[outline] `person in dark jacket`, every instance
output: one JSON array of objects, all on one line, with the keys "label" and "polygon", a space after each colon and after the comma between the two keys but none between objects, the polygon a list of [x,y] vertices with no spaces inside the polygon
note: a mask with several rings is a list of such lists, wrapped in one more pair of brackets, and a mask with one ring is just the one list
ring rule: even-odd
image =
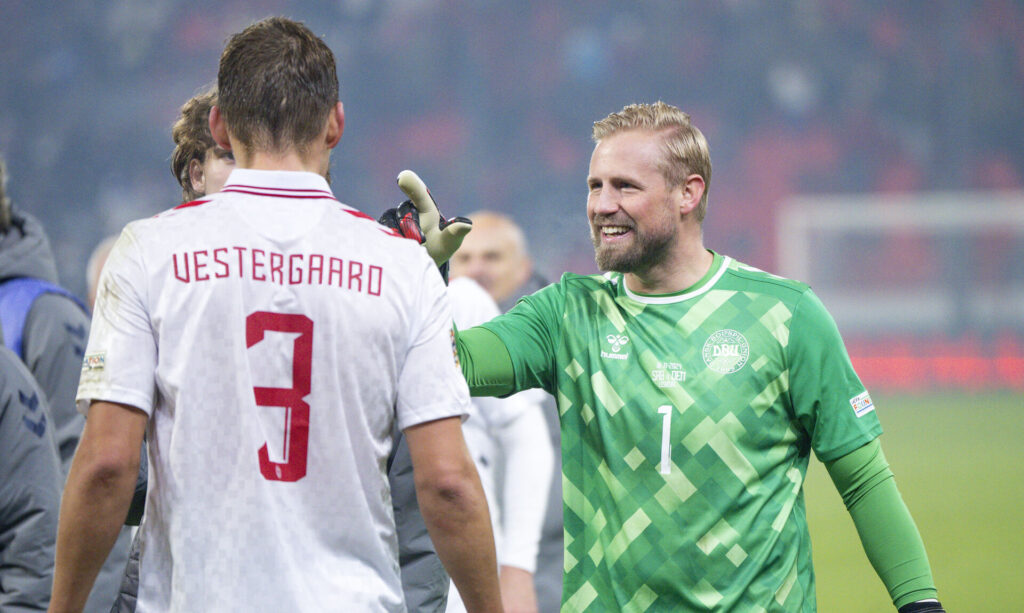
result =
[{"label": "person in dark jacket", "polygon": [[[84,417],[76,411],[75,400],[90,323],[86,307],[79,299],[59,285],[56,264],[48,239],[40,223],[32,216],[12,206],[6,194],[6,169],[0,161],[0,334],[4,345],[21,359],[44,393],[51,413],[53,430],[60,461],[62,485],[67,473],[85,423]],[[85,609],[89,613],[106,612],[115,599],[130,545],[129,529],[125,527],[100,574]]]},{"label": "person in dark jacket", "polygon": [[44,395],[29,372],[14,353],[0,346],[0,471],[0,611],[46,611],[49,601],[54,562],[57,521],[63,480],[53,434],[54,430]]}]

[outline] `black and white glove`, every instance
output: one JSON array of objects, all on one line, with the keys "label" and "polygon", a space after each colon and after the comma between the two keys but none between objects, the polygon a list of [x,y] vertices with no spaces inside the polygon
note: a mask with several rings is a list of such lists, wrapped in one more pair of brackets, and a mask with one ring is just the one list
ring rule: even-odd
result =
[{"label": "black and white glove", "polygon": [[918,602],[909,603],[898,609],[898,613],[947,613],[938,600],[923,600]]},{"label": "black and white glove", "polygon": [[412,170],[404,170],[397,177],[399,187],[409,198],[398,206],[386,210],[380,217],[378,221],[382,224],[397,231],[401,236],[415,240],[424,245],[428,253],[435,262],[446,283],[448,282],[448,261],[461,244],[465,236],[471,229],[472,221],[464,217],[445,218],[440,212],[432,196],[423,181]]}]

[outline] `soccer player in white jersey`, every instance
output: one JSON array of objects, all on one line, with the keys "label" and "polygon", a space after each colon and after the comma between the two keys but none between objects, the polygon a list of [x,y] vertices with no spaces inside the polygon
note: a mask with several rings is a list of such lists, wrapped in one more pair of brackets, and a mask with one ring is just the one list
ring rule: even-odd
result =
[{"label": "soccer player in white jersey", "polygon": [[450,306],[433,263],[414,242],[401,240],[366,216],[336,200],[323,177],[345,124],[332,53],[305,25],[271,17],[231,37],[222,55],[218,77],[219,105],[210,112],[210,129],[219,146],[233,151],[238,165],[221,192],[127,226],[110,254],[102,276],[78,399],[89,418],[67,484],[60,518],[52,611],[77,611],[129,505],[143,432],[149,439],[150,483],[144,523],[138,611],[403,611],[393,519],[384,467],[395,421],[405,432],[413,460],[420,503],[440,557],[472,610],[501,610],[492,534],[484,494],[460,431],[469,397],[453,356]]},{"label": "soccer player in white jersey", "polygon": [[[479,397],[473,399],[469,416],[462,426],[467,445],[478,469],[490,509],[498,559],[503,603],[507,612],[536,613],[539,609],[533,576],[537,568],[539,547],[554,464],[554,452],[549,442],[548,427],[534,394],[517,394],[506,398]],[[498,305],[482,286],[467,276],[451,280],[448,290],[456,326],[466,328],[486,322],[500,313]],[[446,613],[461,613],[467,610],[453,585],[448,594]]]}]

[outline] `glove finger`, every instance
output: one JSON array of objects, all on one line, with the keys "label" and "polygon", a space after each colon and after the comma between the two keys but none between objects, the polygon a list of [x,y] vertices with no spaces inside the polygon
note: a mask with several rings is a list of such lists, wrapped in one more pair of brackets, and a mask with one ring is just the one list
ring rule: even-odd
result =
[{"label": "glove finger", "polygon": [[[462,216],[458,216],[450,219],[445,219],[442,217],[439,224],[439,228],[443,230],[450,225],[455,223],[471,226],[473,221],[467,217]],[[466,229],[464,233],[470,231]]]},{"label": "glove finger", "polygon": [[400,188],[409,198],[415,205],[421,217],[425,218],[434,217],[430,220],[435,223],[440,219],[440,215],[438,208],[425,184],[416,173],[410,170],[403,170],[398,176],[397,180]]},{"label": "glove finger", "polygon": [[466,236],[472,228],[471,223],[467,223],[459,220],[464,218],[455,218],[449,222],[441,232],[439,240],[440,246],[439,250],[442,254],[446,254],[445,260],[451,257],[458,249]]}]

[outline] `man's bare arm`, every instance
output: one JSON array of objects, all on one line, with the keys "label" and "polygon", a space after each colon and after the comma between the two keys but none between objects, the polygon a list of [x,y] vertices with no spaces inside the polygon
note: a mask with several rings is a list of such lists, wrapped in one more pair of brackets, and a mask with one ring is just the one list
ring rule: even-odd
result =
[{"label": "man's bare arm", "polygon": [[451,417],[412,426],[404,431],[412,458],[416,490],[422,514],[440,559],[451,576],[469,612],[502,611],[494,543],[489,512],[479,477],[463,438],[460,417]]},{"label": "man's bare arm", "polygon": [[50,607],[50,612],[81,611],[86,603],[91,587],[125,520],[133,494],[139,465],[139,452],[148,418],[144,412],[131,406],[104,402],[95,402],[91,405],[83,433],[70,470],[62,501],[58,530],[53,592]]}]

